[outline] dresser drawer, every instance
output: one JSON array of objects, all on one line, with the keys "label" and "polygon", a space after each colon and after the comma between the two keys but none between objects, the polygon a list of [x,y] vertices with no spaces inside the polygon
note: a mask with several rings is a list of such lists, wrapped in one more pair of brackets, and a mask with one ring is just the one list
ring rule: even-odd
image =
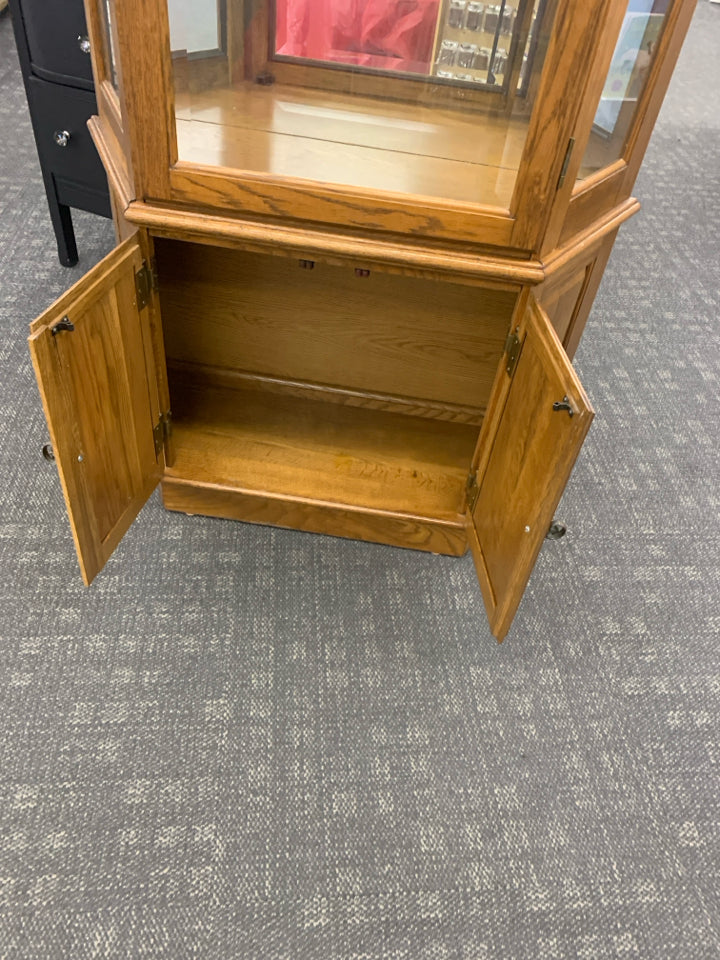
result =
[{"label": "dresser drawer", "polygon": [[28,86],[39,150],[43,164],[52,174],[97,189],[107,190],[107,182],[105,173],[87,127],[88,118],[97,112],[96,100],[93,92],[51,83],[31,76]]},{"label": "dresser drawer", "polygon": [[32,67],[35,72],[50,79],[73,83],[77,82],[92,90],[93,80],[90,54],[81,48],[79,39],[88,36],[82,1],[69,3],[65,0],[44,0],[40,3],[29,0],[21,0],[21,7]]}]

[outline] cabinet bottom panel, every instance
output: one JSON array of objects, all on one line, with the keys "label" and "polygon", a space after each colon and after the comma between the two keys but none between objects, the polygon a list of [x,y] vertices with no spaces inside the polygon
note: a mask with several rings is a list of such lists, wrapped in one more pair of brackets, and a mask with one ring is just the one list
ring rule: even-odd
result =
[{"label": "cabinet bottom panel", "polygon": [[410,416],[382,410],[358,408],[262,390],[232,388],[226,383],[214,384],[175,373],[170,378],[173,430],[174,461],[166,471],[166,478],[288,499],[432,521],[459,526],[465,511],[465,487],[478,432],[478,426]]},{"label": "cabinet bottom panel", "polygon": [[452,556],[462,556],[468,546],[464,523],[452,523],[429,519],[343,507],[335,504],[304,500],[173,478],[166,478],[162,483],[164,506],[170,510],[263,524],[366,541],[398,547],[422,550]]}]

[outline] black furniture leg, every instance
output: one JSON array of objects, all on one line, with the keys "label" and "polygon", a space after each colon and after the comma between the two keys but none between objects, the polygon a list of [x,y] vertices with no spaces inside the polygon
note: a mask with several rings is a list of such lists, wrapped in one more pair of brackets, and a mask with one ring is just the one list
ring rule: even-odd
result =
[{"label": "black furniture leg", "polygon": [[51,176],[44,178],[49,210],[57,244],[59,262],[66,267],[71,267],[76,265],[78,261],[78,255],[70,209],[67,205],[59,203],[54,183]]}]

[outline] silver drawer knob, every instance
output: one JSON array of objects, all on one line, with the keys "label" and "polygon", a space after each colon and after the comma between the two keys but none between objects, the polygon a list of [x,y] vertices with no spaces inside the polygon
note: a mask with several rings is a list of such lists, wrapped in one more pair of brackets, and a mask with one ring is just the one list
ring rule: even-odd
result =
[{"label": "silver drawer knob", "polygon": [[91,50],[91,45],[88,36],[79,35],[78,38],[77,37],[80,50],[85,54],[89,54]]},{"label": "silver drawer knob", "polygon": [[69,132],[65,130],[60,131],[55,131],[53,134],[54,143],[60,147],[66,147],[70,140],[71,136]]}]

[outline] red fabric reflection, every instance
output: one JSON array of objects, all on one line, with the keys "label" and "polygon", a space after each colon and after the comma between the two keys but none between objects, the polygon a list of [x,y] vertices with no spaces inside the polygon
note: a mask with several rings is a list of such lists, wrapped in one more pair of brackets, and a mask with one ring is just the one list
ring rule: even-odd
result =
[{"label": "red fabric reflection", "polygon": [[431,59],[440,0],[326,0],[277,0],[276,52],[281,55],[410,72],[426,72]]}]

